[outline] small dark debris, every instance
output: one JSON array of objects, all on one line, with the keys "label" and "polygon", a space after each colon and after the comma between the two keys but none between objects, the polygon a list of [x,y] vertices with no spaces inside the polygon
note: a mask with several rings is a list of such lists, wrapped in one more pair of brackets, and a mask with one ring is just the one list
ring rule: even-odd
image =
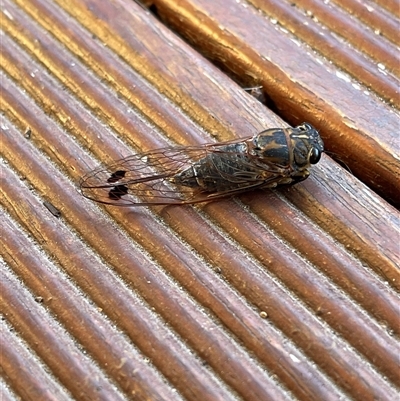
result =
[{"label": "small dark debris", "polygon": [[58,218],[61,217],[61,211],[58,209],[51,203],[47,201],[44,201],[43,204],[54,216]]}]

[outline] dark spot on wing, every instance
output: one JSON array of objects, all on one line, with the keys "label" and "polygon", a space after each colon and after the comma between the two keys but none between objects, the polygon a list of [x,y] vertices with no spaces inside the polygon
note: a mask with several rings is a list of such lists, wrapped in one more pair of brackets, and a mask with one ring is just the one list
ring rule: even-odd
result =
[{"label": "dark spot on wing", "polygon": [[119,185],[117,186],[116,186],[109,191],[109,198],[113,200],[120,200],[122,196],[126,195],[128,192],[128,187],[124,185]]},{"label": "dark spot on wing", "polygon": [[122,170],[118,170],[111,174],[111,175],[107,180],[107,182],[112,183],[119,181],[120,179],[125,177],[126,171]]}]

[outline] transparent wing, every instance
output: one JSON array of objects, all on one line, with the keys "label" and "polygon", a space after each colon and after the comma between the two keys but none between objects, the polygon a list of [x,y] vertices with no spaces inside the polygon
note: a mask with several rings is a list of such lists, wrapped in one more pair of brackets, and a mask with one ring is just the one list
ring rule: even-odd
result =
[{"label": "transparent wing", "polygon": [[[250,138],[243,138],[237,141],[197,146],[163,148],[130,156],[105,166],[101,166],[82,177],[79,185],[84,196],[97,202],[121,206],[135,206],[196,203],[219,198],[270,184],[278,180],[283,176],[276,172],[273,166],[266,165],[261,169],[263,174],[255,174],[249,167],[255,168],[250,160],[238,160],[238,156],[243,156],[231,151],[226,151],[226,144],[242,143]],[[200,189],[176,184],[173,177],[189,168],[197,161],[204,158],[211,153],[218,154],[218,164],[214,164],[213,174],[206,176],[208,180],[234,183],[233,187],[228,185],[221,185],[222,189],[211,192],[206,192]],[[227,163],[233,166],[228,173],[226,167]]]}]

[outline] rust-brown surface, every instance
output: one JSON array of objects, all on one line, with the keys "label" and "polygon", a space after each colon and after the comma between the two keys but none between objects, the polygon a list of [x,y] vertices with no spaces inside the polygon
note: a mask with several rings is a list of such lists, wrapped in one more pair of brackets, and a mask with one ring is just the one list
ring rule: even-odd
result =
[{"label": "rust-brown surface", "polygon": [[[1,345],[2,399],[45,400],[276,400],[396,399],[399,380],[399,212],[392,205],[399,205],[399,76],[396,27],[400,16],[390,0],[360,5],[359,1],[299,2],[214,0],[146,1],[158,18],[134,2],[125,0],[97,1],[3,0],[1,8],[1,222]],[[319,129],[327,147],[349,166],[352,175],[325,154],[309,179],[295,186],[277,191],[259,191],[212,203],[187,206],[140,208],[103,207],[81,197],[76,184],[81,176],[100,163],[169,144],[195,144],[250,136],[264,129],[309,121]],[[263,85],[271,110],[243,90],[242,86]],[[223,72],[202,56],[214,60]]]}]

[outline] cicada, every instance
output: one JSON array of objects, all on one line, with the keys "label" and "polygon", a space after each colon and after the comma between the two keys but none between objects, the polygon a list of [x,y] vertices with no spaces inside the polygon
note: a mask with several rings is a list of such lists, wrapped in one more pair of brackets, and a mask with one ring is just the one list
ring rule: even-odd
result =
[{"label": "cicada", "polygon": [[119,206],[140,206],[178,204],[189,204],[213,200],[259,188],[272,188],[283,185],[295,184],[309,177],[311,165],[318,163],[324,150],[323,142],[317,130],[307,122],[293,128],[274,128],[265,130],[254,136],[231,141],[196,146],[168,147],[136,154],[95,169],[81,178],[80,186],[83,196],[98,202]]}]

